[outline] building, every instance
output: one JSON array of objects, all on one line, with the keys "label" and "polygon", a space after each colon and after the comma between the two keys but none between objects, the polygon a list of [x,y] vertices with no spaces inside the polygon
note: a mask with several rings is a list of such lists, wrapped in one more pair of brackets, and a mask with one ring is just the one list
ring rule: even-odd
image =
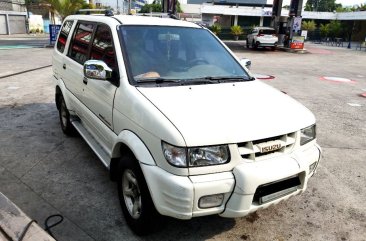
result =
[{"label": "building", "polygon": [[0,0],[0,34],[11,34],[26,33],[26,11],[25,0]]}]

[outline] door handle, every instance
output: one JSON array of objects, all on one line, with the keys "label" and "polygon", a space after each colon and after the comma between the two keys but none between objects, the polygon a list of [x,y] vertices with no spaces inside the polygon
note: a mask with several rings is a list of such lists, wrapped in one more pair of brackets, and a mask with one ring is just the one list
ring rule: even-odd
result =
[{"label": "door handle", "polygon": [[88,79],[85,77],[83,78],[83,82],[86,86],[88,82]]},{"label": "door handle", "polygon": [[66,69],[66,64],[63,64],[63,69]]}]

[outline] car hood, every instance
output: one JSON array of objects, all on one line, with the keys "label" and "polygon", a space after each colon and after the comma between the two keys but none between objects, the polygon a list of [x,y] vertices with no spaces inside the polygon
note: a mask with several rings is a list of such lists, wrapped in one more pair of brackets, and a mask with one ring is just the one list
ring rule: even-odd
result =
[{"label": "car hood", "polygon": [[287,95],[259,81],[255,80],[246,82],[180,86],[158,87],[138,87],[138,89],[152,104],[158,108],[165,117],[169,119],[182,135],[186,142],[187,146],[197,146],[236,143],[266,138],[280,135],[296,131],[315,123],[315,117],[308,109]]}]

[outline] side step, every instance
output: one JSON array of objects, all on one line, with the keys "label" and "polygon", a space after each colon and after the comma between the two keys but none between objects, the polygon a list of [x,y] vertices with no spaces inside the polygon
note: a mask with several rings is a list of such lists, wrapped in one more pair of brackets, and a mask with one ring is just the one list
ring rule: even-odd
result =
[{"label": "side step", "polygon": [[75,128],[87,143],[98,157],[109,170],[110,158],[106,152],[104,150],[98,143],[95,139],[89,132],[81,123],[81,122],[75,119],[71,119],[71,122]]}]

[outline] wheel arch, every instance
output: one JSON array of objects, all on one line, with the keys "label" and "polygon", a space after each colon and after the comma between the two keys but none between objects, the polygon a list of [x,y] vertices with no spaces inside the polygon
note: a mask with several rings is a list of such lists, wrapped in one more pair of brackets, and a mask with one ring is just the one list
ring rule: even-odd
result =
[{"label": "wheel arch", "polygon": [[143,164],[155,166],[156,163],[152,155],[149,150],[145,144],[136,134],[129,130],[123,130],[118,136],[115,144],[112,150],[112,156],[110,166],[110,174],[111,180],[116,181],[117,179],[120,157],[126,155],[133,155],[138,162]]}]

